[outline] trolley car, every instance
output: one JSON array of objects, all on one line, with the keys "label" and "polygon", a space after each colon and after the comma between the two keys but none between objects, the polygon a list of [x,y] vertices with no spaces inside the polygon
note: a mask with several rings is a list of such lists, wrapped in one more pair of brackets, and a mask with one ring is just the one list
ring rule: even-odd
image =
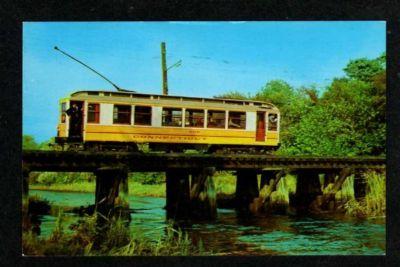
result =
[{"label": "trolley car", "polygon": [[138,151],[138,144],[147,144],[152,151],[182,151],[188,149],[193,149],[211,152],[223,150],[236,151],[268,151],[275,150],[279,144],[279,126],[280,114],[278,108],[270,103],[258,101],[175,96],[137,93],[133,92],[91,91],[77,91],[60,101],[60,113],[55,142],[65,148],[76,150],[91,150],[95,151],[112,150],[119,150]]}]

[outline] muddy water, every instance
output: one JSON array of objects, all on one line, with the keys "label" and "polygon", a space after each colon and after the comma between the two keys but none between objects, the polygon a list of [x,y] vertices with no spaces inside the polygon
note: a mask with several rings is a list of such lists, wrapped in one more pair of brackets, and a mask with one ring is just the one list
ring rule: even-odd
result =
[{"label": "muddy water", "polygon": [[[245,219],[239,218],[233,210],[218,209],[218,217],[215,222],[191,223],[183,228],[188,232],[192,242],[196,243],[201,239],[206,250],[212,250],[215,255],[385,255],[385,218],[376,218],[361,220],[335,216],[304,217],[282,216],[262,216]],[[155,240],[165,233],[166,222],[165,217],[165,199],[152,197],[134,197],[129,197],[130,207],[136,211],[130,215],[132,219],[130,226],[132,232],[140,231],[140,233]],[[30,194],[42,197],[57,205],[73,207],[85,206],[94,203],[94,193],[67,193],[31,190]],[[54,227],[55,216],[42,216],[41,235],[45,236],[50,234]],[[79,217],[73,214],[67,214],[66,225],[75,222]]]}]

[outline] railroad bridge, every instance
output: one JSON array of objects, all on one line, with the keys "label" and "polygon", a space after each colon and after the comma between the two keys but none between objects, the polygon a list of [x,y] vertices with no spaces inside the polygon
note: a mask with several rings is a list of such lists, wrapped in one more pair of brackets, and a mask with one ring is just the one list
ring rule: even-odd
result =
[{"label": "railroad bridge", "polygon": [[[33,171],[76,172],[93,172],[96,176],[95,204],[98,211],[106,214],[113,209],[116,198],[120,195],[127,195],[128,185],[127,178],[128,172],[166,172],[166,202],[167,218],[216,218],[216,197],[213,174],[218,170],[230,170],[236,172],[235,208],[239,211],[246,212],[256,212],[268,200],[270,193],[274,191],[281,177],[289,173],[297,176],[297,186],[296,193],[290,197],[290,205],[298,210],[308,209],[313,203],[321,207],[327,206],[348,176],[355,174],[354,189],[356,200],[366,196],[366,183],[361,173],[367,169],[381,171],[385,169],[385,157],[320,157],[290,156],[231,154],[227,155],[219,154],[193,154],[106,152],[99,153],[85,152],[38,151],[26,150],[23,154],[23,194],[28,195],[28,183],[29,173]],[[328,193],[322,194],[319,178],[320,173],[325,176],[324,184],[333,183],[333,187]],[[268,193],[261,197],[259,193],[265,186],[269,187]],[[260,184],[257,178],[257,174],[261,174]]]}]

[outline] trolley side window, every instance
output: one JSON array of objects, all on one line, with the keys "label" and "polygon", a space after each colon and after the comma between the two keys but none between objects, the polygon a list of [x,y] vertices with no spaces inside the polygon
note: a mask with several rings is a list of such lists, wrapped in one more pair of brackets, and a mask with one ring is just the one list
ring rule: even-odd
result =
[{"label": "trolley side window", "polygon": [[186,109],[185,114],[185,127],[192,127],[203,128],[204,126],[204,110],[192,109]]},{"label": "trolley side window", "polygon": [[271,131],[277,131],[278,119],[278,115],[273,113],[269,113],[271,114],[268,114],[268,130]]},{"label": "trolley side window", "polygon": [[246,113],[244,112],[234,112],[230,111],[229,113],[228,120],[228,128],[231,129],[245,129],[246,125]]},{"label": "trolley side window", "polygon": [[87,122],[90,123],[99,123],[100,119],[100,105],[95,103],[88,103],[88,107]]},{"label": "trolley side window", "polygon": [[178,108],[163,108],[162,113],[162,126],[170,126],[181,127],[182,125],[182,109]]},{"label": "trolley side window", "polygon": [[116,124],[130,124],[131,120],[131,106],[129,105],[114,105],[113,114],[113,123]]},{"label": "trolley side window", "polygon": [[134,120],[134,124],[137,125],[151,125],[152,110],[151,107],[147,106],[135,106]]},{"label": "trolley side window", "polygon": [[225,128],[225,111],[218,111],[208,110],[207,117],[207,127],[210,128]]},{"label": "trolley side window", "polygon": [[63,102],[61,104],[61,123],[65,123],[66,121],[66,112],[65,114],[66,110],[66,104],[67,103]]}]

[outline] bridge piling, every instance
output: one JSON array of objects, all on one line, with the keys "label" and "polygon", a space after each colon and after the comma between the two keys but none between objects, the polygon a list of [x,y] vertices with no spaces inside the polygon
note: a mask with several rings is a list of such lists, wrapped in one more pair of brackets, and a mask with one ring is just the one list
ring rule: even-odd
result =
[{"label": "bridge piling", "polygon": [[107,217],[111,214],[115,207],[115,201],[119,194],[119,189],[121,181],[127,181],[127,172],[125,169],[117,168],[103,168],[95,171],[96,179],[95,204],[97,212],[101,213],[103,216]]},{"label": "bridge piling", "polygon": [[22,171],[22,194],[23,198],[24,198],[28,197],[29,193],[29,184],[30,170],[26,168],[23,168]]},{"label": "bridge piling", "polygon": [[277,188],[278,184],[283,177],[291,171],[287,169],[286,170],[281,170],[267,171],[268,173],[263,172],[261,178],[260,184],[263,184],[263,176],[269,176],[269,184],[263,186],[260,190],[260,196],[263,210],[269,213],[280,213],[278,214],[286,213],[289,203],[282,199],[273,197],[277,195]]},{"label": "bridge piling", "polygon": [[118,190],[117,203],[115,203],[124,208],[129,209],[129,190],[128,175],[123,175],[121,178],[121,179]]},{"label": "bridge piling", "polygon": [[276,179],[276,176],[279,171],[277,170],[264,170],[266,171],[262,171],[261,175],[260,184],[260,192],[264,187],[269,185],[271,180]]},{"label": "bridge piling", "polygon": [[248,214],[252,209],[254,212],[255,208],[250,207],[254,200],[259,197],[259,191],[257,177],[257,172],[254,170],[238,170],[237,172],[236,191],[235,195],[236,203],[236,209],[239,213],[243,213]]},{"label": "bridge piling", "polygon": [[166,171],[166,204],[167,218],[172,219],[185,219],[189,217],[190,205],[190,199],[189,176],[189,171],[185,169],[170,169]]},{"label": "bridge piling", "polygon": [[322,194],[321,187],[320,189],[319,172],[311,169],[306,169],[304,170],[299,170],[296,172],[297,176],[297,180],[296,193],[292,195],[290,200],[290,204],[296,211],[296,213],[301,213],[308,212],[311,204],[316,198],[318,196]]},{"label": "bridge piling", "polygon": [[[338,177],[334,182],[332,187],[328,190],[321,195],[323,196],[317,196],[321,198],[320,199],[319,203],[317,203],[318,207],[323,210],[333,210],[335,207],[335,195],[340,189],[345,180],[351,175],[353,169],[349,168],[344,168],[339,171],[337,170],[332,170],[332,174],[327,173],[332,177],[336,176],[337,175]],[[314,201],[317,202],[317,199]]]},{"label": "bridge piling", "polygon": [[338,174],[337,171],[332,170],[332,171],[325,172],[324,175],[324,188],[326,188],[329,184],[333,184],[335,183],[335,179]]},{"label": "bridge piling", "polygon": [[355,199],[359,201],[360,200],[364,198],[365,198],[367,190],[367,182],[361,170],[355,170],[354,175],[354,195]]},{"label": "bridge piling", "polygon": [[209,167],[201,170],[196,171],[192,173],[190,197],[191,201],[191,216],[196,219],[215,219],[217,214],[216,199],[216,193],[215,189],[213,176],[215,172],[215,167]]}]

